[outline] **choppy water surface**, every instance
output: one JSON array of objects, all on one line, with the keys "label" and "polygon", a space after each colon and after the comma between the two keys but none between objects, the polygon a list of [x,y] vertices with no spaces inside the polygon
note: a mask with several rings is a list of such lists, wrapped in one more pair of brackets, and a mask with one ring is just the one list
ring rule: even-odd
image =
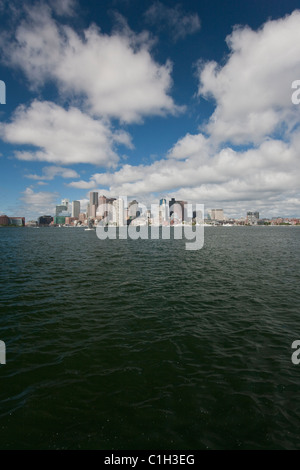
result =
[{"label": "choppy water surface", "polygon": [[73,228],[41,229],[0,229],[1,270],[0,275],[0,340],[6,341],[7,365],[0,365],[0,449],[196,449],[299,448],[300,388],[300,367],[291,363],[291,343],[300,337],[300,227],[212,227],[205,229],[205,247],[198,251],[185,251],[184,240],[98,240],[95,233]]}]

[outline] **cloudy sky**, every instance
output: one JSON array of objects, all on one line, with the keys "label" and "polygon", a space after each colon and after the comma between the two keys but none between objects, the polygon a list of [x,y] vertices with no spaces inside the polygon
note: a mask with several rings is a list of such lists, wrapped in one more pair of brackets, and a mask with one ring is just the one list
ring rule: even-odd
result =
[{"label": "cloudy sky", "polygon": [[126,196],[148,204],[162,197],[174,197],[191,202],[204,204],[206,208],[223,208],[226,216],[243,217],[247,210],[260,210],[261,217],[286,216],[300,216],[300,105],[292,103],[292,83],[300,78],[300,3],[293,0],[236,0],[184,1],[94,0],[0,1],[1,28],[0,37],[0,79],[6,83],[6,104],[0,104],[0,213],[24,216],[29,220],[45,213],[53,215],[54,207],[63,198],[85,202],[91,189],[109,196]]}]

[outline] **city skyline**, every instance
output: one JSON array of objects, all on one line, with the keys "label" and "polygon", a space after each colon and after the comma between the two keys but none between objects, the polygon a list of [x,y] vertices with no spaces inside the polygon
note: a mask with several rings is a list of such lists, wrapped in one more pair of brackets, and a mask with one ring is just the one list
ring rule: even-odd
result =
[{"label": "city skyline", "polygon": [[12,216],[24,215],[27,221],[52,212],[62,198],[79,201],[82,208],[89,204],[89,191],[113,197],[123,194],[148,206],[162,198],[202,203],[207,208],[222,208],[230,218],[257,211],[269,218],[276,216],[298,217],[300,212],[299,119],[300,106],[292,100],[294,82],[300,79],[299,53],[300,35],[300,13],[297,0],[255,3],[249,0],[229,6],[218,0],[207,3],[190,0],[183,2],[164,1],[126,2],[119,0],[98,2],[66,0],[60,4],[56,1],[15,1],[3,3],[0,12],[2,18],[0,78],[5,85],[6,99],[1,101],[0,144],[0,164],[2,178],[0,192],[0,213]]},{"label": "city skyline", "polygon": [[[187,201],[182,201],[172,198],[169,200],[162,198],[151,204],[150,209],[135,199],[129,201],[126,196],[120,197],[107,198],[104,194],[100,195],[96,192],[89,192],[89,202],[85,212],[80,206],[80,201],[71,201],[65,198],[61,200],[60,204],[55,207],[55,215],[40,215],[35,222],[34,220],[26,221],[29,226],[37,224],[42,226],[57,225],[89,225],[90,220],[96,224],[105,219],[108,224],[122,226],[131,224],[136,225],[170,225],[177,224],[182,222],[187,223],[211,223],[219,225],[226,224],[242,225],[285,224],[300,225],[300,217],[294,217],[276,216],[271,219],[266,217],[260,217],[259,211],[247,211],[247,213],[237,218],[227,216],[222,208],[205,209],[202,205],[195,205]],[[2,214],[0,217],[3,221],[9,221],[9,216]],[[15,217],[15,219],[22,219],[25,226],[25,217]],[[201,214],[197,213],[197,208],[201,207]],[[6,223],[0,225],[9,225]]]}]

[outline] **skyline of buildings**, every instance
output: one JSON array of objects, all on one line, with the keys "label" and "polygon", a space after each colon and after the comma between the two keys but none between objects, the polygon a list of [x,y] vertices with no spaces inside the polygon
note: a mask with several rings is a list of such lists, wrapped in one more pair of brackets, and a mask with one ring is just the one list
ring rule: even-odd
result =
[{"label": "skyline of buildings", "polygon": [[[222,208],[217,208],[207,209],[206,214],[198,213],[195,211],[189,212],[193,206],[186,201],[178,200],[171,198],[168,202],[166,198],[160,198],[158,204],[151,204],[151,211],[135,199],[128,202],[126,197],[108,197],[101,195],[96,191],[89,192],[89,200],[85,212],[81,211],[81,202],[77,200],[71,201],[66,198],[62,199],[60,204],[56,205],[54,215],[42,215],[35,221],[29,221],[26,225],[50,226],[51,225],[89,225],[90,222],[96,225],[101,222],[102,224],[118,226],[135,225],[168,225],[203,223],[211,225],[295,225],[300,224],[300,218],[295,217],[289,218],[282,217],[264,218],[260,219],[260,215],[258,211],[247,211],[245,217],[235,218],[226,217]],[[0,216],[0,226],[7,226],[12,225],[21,226],[25,226],[25,217],[9,217],[4,214]]]}]

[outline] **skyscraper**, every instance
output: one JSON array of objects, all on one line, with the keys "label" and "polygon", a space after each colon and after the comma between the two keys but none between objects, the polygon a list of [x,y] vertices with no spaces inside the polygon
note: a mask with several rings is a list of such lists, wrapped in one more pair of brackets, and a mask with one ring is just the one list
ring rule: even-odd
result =
[{"label": "skyscraper", "polygon": [[89,217],[94,217],[95,219],[98,206],[98,192],[90,192],[90,200],[89,213]]},{"label": "skyscraper", "polygon": [[112,204],[113,206],[113,223],[117,225],[118,226],[124,226],[124,200],[121,198],[114,200]]},{"label": "skyscraper", "polygon": [[98,198],[98,210],[96,211],[97,215],[97,216],[102,217],[106,217],[108,209],[107,208],[107,200],[106,196],[103,195]]},{"label": "skyscraper", "polygon": [[69,211],[69,199],[62,199],[61,204],[61,205],[66,206],[66,210]]},{"label": "skyscraper", "polygon": [[80,208],[80,201],[73,201],[72,204],[72,217],[76,218],[77,219],[79,218]]},{"label": "skyscraper", "polygon": [[57,205],[56,207],[56,211],[55,215],[58,216],[63,212],[66,212],[68,210],[68,206],[64,205]]},{"label": "skyscraper", "polygon": [[166,199],[162,198],[164,199],[160,199],[159,204],[159,225],[164,225],[164,223],[168,221],[168,215]]}]

